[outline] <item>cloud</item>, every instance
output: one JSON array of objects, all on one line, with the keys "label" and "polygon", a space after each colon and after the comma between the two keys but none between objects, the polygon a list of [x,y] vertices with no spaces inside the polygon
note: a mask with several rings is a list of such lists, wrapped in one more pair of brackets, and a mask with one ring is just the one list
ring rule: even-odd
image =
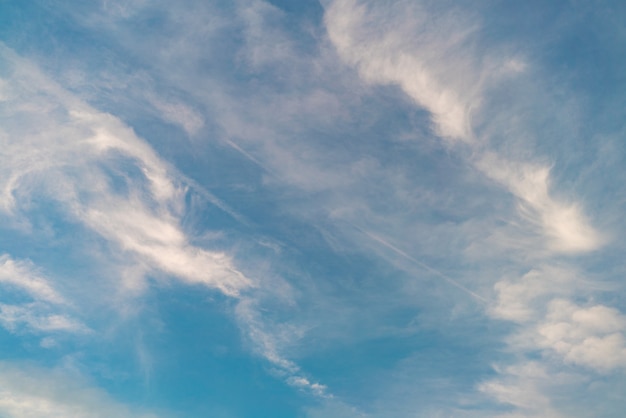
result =
[{"label": "cloud", "polygon": [[[568,253],[585,252],[597,249],[605,242],[600,233],[591,226],[578,203],[563,203],[552,197],[549,191],[551,170],[519,155],[508,157],[490,146],[489,136],[482,137],[474,132],[475,119],[482,123],[481,131],[489,132],[489,116],[483,113],[489,94],[508,78],[500,77],[503,72],[519,73],[525,67],[516,58],[497,56],[476,46],[481,27],[476,15],[466,10],[438,8],[431,5],[396,2],[393,7],[383,9],[373,3],[354,0],[336,0],[326,9],[325,20],[329,37],[342,59],[359,70],[359,74],[369,83],[397,85],[420,106],[431,113],[436,133],[462,154],[470,150],[469,160],[477,170],[498,183],[519,199],[521,215],[532,225],[538,226],[540,231],[549,241],[548,246],[551,251]],[[460,146],[459,141],[467,144]]]},{"label": "cloud", "polygon": [[19,297],[15,300],[10,294],[4,297],[4,303],[0,303],[0,322],[4,328],[12,332],[19,332],[25,329],[30,332],[39,333],[50,333],[63,332],[77,334],[89,333],[90,329],[77,319],[73,317],[71,304],[52,287],[49,279],[45,278],[29,260],[16,260],[4,253],[0,258],[0,286],[18,289],[28,297],[26,301]]},{"label": "cloud", "polygon": [[[239,221],[243,219],[198,184],[186,178],[157,155],[155,151],[129,127],[113,115],[98,111],[42,74],[36,67],[4,47],[2,56],[12,69],[6,79],[11,86],[5,103],[8,112],[42,131],[25,132],[23,123],[5,127],[5,132],[23,141],[8,142],[12,147],[5,156],[20,155],[24,163],[5,166],[3,170],[15,180],[4,185],[7,213],[11,220],[30,210],[29,201],[36,193],[60,204],[65,215],[105,240],[113,253],[106,262],[122,260],[123,291],[135,294],[145,288],[140,282],[147,275],[164,274],[172,276],[187,284],[202,285],[219,290],[226,295],[242,299],[237,304],[237,316],[255,351],[272,365],[289,385],[320,397],[328,397],[326,386],[307,378],[296,364],[282,355],[282,346],[296,330],[288,327],[281,331],[271,325],[253,308],[245,308],[251,297],[245,294],[257,284],[236,268],[233,257],[224,251],[209,250],[192,244],[192,238],[182,228],[181,219],[187,215],[186,197],[192,189]],[[143,98],[158,110],[164,120],[179,125],[191,136],[197,134],[206,124],[195,108],[175,98],[165,98],[150,89]],[[260,11],[250,8],[242,12],[246,21],[254,19],[256,13],[272,13],[277,11],[261,7]],[[55,113],[35,111],[28,106],[33,101],[50,107]],[[260,48],[254,26],[251,21],[250,42]],[[262,57],[258,55],[250,62],[256,66],[262,65]],[[325,98],[320,94],[322,103],[311,103],[313,107],[323,106]],[[116,20],[118,8],[113,8]]]},{"label": "cloud", "polygon": [[297,364],[287,358],[282,352],[297,339],[302,338],[304,332],[301,328],[287,323],[276,324],[261,315],[258,300],[248,299],[241,299],[236,308],[236,315],[241,327],[244,331],[254,350],[276,368],[275,372],[291,386],[308,392],[320,398],[330,398],[334,396],[329,393],[326,385],[312,381],[303,375],[303,372]]},{"label": "cloud", "polygon": [[554,266],[547,265],[532,269],[517,279],[503,278],[494,284],[494,288],[497,295],[496,301],[492,304],[489,314],[495,318],[521,323],[525,323],[543,318],[544,313],[541,308],[556,294],[564,296],[576,293],[582,286],[576,272],[570,269]]},{"label": "cloud", "polygon": [[[589,303],[588,307],[576,304],[571,299],[589,300],[592,291],[580,283],[581,273],[574,267],[562,267],[553,259],[561,255],[586,254],[599,250],[609,242],[604,233],[596,229],[584,209],[585,203],[569,195],[566,200],[552,174],[557,157],[543,156],[528,138],[539,135],[533,121],[517,116],[529,102],[556,111],[558,107],[546,93],[534,89],[524,92],[522,88],[540,84],[542,80],[526,79],[530,64],[512,52],[517,48],[502,42],[487,44],[479,11],[448,4],[400,1],[384,5],[369,1],[338,0],[325,3],[325,22],[329,38],[341,59],[356,69],[363,80],[369,84],[397,86],[421,108],[429,112],[434,134],[440,138],[443,146],[454,152],[471,168],[515,199],[514,214],[507,213],[505,204],[490,214],[512,220],[505,228],[494,223],[485,247],[497,252],[500,245],[505,247],[496,263],[508,265],[509,271],[526,271],[516,280],[497,272],[491,278],[497,301],[488,304],[487,314],[494,319],[512,321],[517,324],[508,341],[508,349],[521,358],[508,367],[496,366],[498,377],[478,387],[503,403],[513,405],[522,416],[562,416],[552,403],[548,392],[564,382],[557,379],[551,385],[549,381],[567,366],[577,366],[604,373],[617,371],[623,367],[623,342],[622,313],[607,306]],[[598,321],[611,324],[609,328],[587,326]],[[546,357],[544,361],[531,360],[537,352]],[[490,197],[496,205],[496,199],[503,197],[494,192]],[[515,228],[523,238],[518,240],[512,233]]]},{"label": "cloud", "polygon": [[[299,357],[311,328],[326,344],[350,339],[389,338],[396,333],[417,338],[432,311],[444,312],[436,330],[444,335],[455,324],[471,322],[462,306],[466,300],[488,304],[484,320],[510,321],[493,327],[513,330],[504,351],[516,358],[496,364],[496,377],[478,388],[515,410],[506,416],[558,416],[553,396],[561,366],[610,374],[622,367],[622,313],[592,299],[598,295],[579,283],[584,273],[575,267],[608,242],[587,211],[590,203],[564,192],[555,154],[544,155],[534,144],[545,140],[523,116],[527,105],[551,115],[554,108],[538,92],[547,87],[516,45],[486,45],[480,11],[446,3],[398,1],[382,3],[349,0],[324,3],[328,40],[318,28],[304,28],[288,14],[263,1],[237,2],[223,10],[209,3],[107,2],[87,7],[89,17],[60,4],[81,26],[125,51],[108,51],[117,58],[131,57],[141,69],[130,75],[90,55],[85,60],[113,71],[75,81],[72,95],[6,49],[2,54],[11,69],[0,87],[8,124],[1,129],[0,202],[12,227],[23,227],[44,204],[106,243],[100,248],[107,263],[119,263],[127,288],[145,289],[145,277],[175,276],[183,283],[204,285],[236,298],[235,316],[250,346],[291,386],[329,400],[331,391],[301,369]],[[293,308],[278,314],[282,291],[272,281],[252,280],[243,271],[259,273],[249,258],[202,246],[185,225],[190,191],[201,187],[182,176],[133,131],[120,103],[130,106],[133,112],[180,126],[193,140],[193,152],[211,154],[217,174],[202,179],[217,183],[253,218],[270,223],[261,227],[285,250],[265,262],[289,264],[301,250],[305,257],[319,256],[330,271],[288,271],[286,278],[308,290],[289,302]],[[33,319],[24,311],[7,309],[6,323],[62,328],[63,321],[50,321],[51,312]],[[415,414],[415,408],[377,394],[381,413]],[[361,414],[339,402],[311,415],[346,416]],[[221,181],[232,175],[252,193],[239,195]],[[210,193],[206,199],[240,221],[244,218]],[[590,329],[591,317],[619,324],[609,330]],[[232,168],[230,155],[218,146],[227,145],[247,159]],[[259,195],[271,202],[272,224],[264,206],[249,203]],[[92,97],[94,101],[120,118],[94,109],[79,98]],[[402,382],[403,386],[422,384],[420,372]],[[558,316],[551,306],[565,300],[566,315]],[[420,278],[436,275],[442,289]],[[307,236],[309,230],[322,231],[320,239]],[[405,324],[407,312],[420,314]],[[431,130],[422,128],[428,112]],[[490,361],[477,354],[476,364]],[[358,234],[345,224],[361,226]],[[353,325],[365,321],[368,331]],[[433,416],[446,414],[430,407]],[[456,414],[472,415],[467,407]],[[180,147],[174,138],[167,146]]]},{"label": "cloud", "polygon": [[[516,322],[518,325],[507,340],[508,349],[517,359],[513,366],[494,365],[499,376],[480,384],[479,389],[502,402],[514,405],[526,412],[519,416],[570,416],[558,412],[558,408],[551,402],[550,394],[558,400],[570,385],[568,393],[587,390],[582,386],[595,384],[602,381],[606,375],[620,374],[626,365],[626,317],[616,309],[600,304],[589,303],[582,305],[574,302],[568,298],[586,293],[590,290],[587,284],[578,277],[579,273],[566,269],[546,266],[540,270],[532,270],[517,280],[505,279],[494,284],[499,297],[489,312],[492,317]],[[534,359],[540,354],[541,360]]]},{"label": "cloud", "polygon": [[315,383],[311,381],[305,377],[299,376],[292,376],[287,379],[288,383],[293,386],[304,389],[309,390],[314,394],[321,397],[327,397],[328,395],[326,394],[327,388],[326,386],[319,383]]},{"label": "cloud", "polygon": [[40,301],[63,305],[66,301],[51,285],[48,280],[39,273],[32,262],[20,260],[15,260],[7,254],[2,254],[0,257],[0,284],[6,284],[10,286],[18,288],[24,291],[34,299]]},{"label": "cloud", "polygon": [[[385,11],[371,4],[360,3],[355,0],[334,1],[326,10],[325,19],[328,34],[342,59],[359,69],[360,74],[369,82],[383,84],[397,84],[419,105],[425,107],[432,113],[438,134],[451,141],[473,141],[469,118],[474,88],[465,89],[463,94],[451,84],[450,74],[453,66],[459,64],[459,59],[446,60],[468,44],[468,39],[476,26],[458,14],[430,14],[419,5],[408,7],[406,3],[399,2]],[[440,36],[443,31],[447,36]],[[404,17],[399,16],[404,12]]]},{"label": "cloud", "polygon": [[603,244],[603,237],[591,226],[579,207],[576,203],[567,204],[559,201],[550,196],[550,169],[546,166],[508,161],[492,153],[486,153],[477,163],[477,167],[490,178],[503,185],[520,200],[520,211],[524,217],[541,228],[549,239],[549,246],[554,252],[571,253],[586,252],[597,249]]},{"label": "cloud", "polygon": [[155,414],[134,410],[116,401],[103,391],[90,385],[82,376],[66,373],[60,370],[47,370],[29,366],[23,367],[2,363],[0,367],[0,414],[7,418],[69,418],[103,418],[116,417],[123,418],[127,417],[156,418]]},{"label": "cloud", "polygon": [[[507,351],[515,355],[514,366],[494,365],[499,376],[480,384],[479,389],[502,402],[514,405],[528,412],[527,416],[559,416],[557,407],[550,400],[550,394],[557,399],[567,385],[573,385],[569,393],[584,389],[580,381],[601,382],[604,376],[622,373],[626,364],[626,342],[624,336],[626,329],[626,318],[617,309],[591,302],[585,304],[575,303],[572,298],[588,298],[588,294],[599,292],[589,282],[581,279],[581,273],[572,268],[546,264],[531,270],[517,279],[504,278],[495,283],[497,298],[488,311],[492,318],[515,322],[517,325],[507,339]],[[539,355],[541,360],[535,359]]]},{"label": "cloud", "polygon": [[511,405],[517,408],[517,412],[499,415],[501,417],[538,417],[554,418],[563,417],[563,415],[556,411],[551,404],[549,397],[544,393],[546,384],[550,378],[549,373],[540,363],[534,362],[528,362],[521,365],[510,366],[503,370],[498,370],[501,376],[499,380],[490,381],[479,386],[480,390],[496,398],[499,402]]},{"label": "cloud", "polygon": [[562,299],[555,299],[549,303],[546,319],[537,325],[535,338],[538,346],[552,351],[562,357],[565,362],[590,368],[602,372],[609,372],[626,367],[626,340],[624,336],[626,329],[626,317],[616,309],[601,305],[594,305],[587,307],[583,307]]},{"label": "cloud", "polygon": [[10,85],[1,109],[14,122],[4,125],[2,135],[8,139],[2,155],[2,206],[7,214],[14,217],[29,210],[34,195],[44,196],[62,206],[66,214],[107,240],[150,270],[159,271],[193,284],[201,284],[218,289],[233,297],[253,283],[234,267],[231,257],[223,252],[211,251],[193,246],[179,224],[187,190],[182,177],[158,156],[151,147],[115,117],[95,110],[47,78],[31,64],[17,56],[6,47],[1,47],[2,58],[11,71],[6,79]]},{"label": "cloud", "polygon": [[0,322],[8,330],[15,331],[19,325],[25,325],[30,331],[47,333],[54,332],[61,332],[82,333],[89,332],[88,328],[78,321],[65,315],[57,314],[45,314],[46,308],[47,307],[32,303],[30,304],[14,305],[0,304]]}]

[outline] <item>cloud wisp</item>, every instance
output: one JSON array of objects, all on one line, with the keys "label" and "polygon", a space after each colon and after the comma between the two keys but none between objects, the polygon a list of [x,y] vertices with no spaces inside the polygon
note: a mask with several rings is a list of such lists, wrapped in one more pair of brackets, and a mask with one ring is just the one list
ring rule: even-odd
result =
[{"label": "cloud wisp", "polygon": [[[511,247],[521,255],[509,254],[510,262],[529,271],[517,281],[495,279],[496,300],[486,312],[494,319],[512,321],[521,326],[509,339],[509,349],[523,357],[539,350],[550,365],[530,359],[522,360],[516,365],[497,369],[503,377],[481,385],[480,389],[502,402],[518,408],[524,416],[561,416],[544,393],[550,379],[567,365],[577,366],[601,373],[619,370],[623,367],[624,345],[623,315],[617,310],[587,299],[590,292],[575,277],[583,273],[550,267],[558,256],[589,253],[601,249],[607,242],[604,234],[594,228],[585,214],[580,201],[559,199],[551,174],[551,166],[529,146],[523,147],[521,139],[509,138],[512,145],[504,149],[494,138],[512,135],[500,120],[515,120],[515,100],[508,100],[512,110],[496,109],[490,104],[502,85],[524,75],[528,66],[512,55],[506,56],[507,48],[481,48],[481,14],[458,7],[398,1],[390,7],[358,0],[337,0],[327,4],[325,21],[330,39],[342,60],[356,68],[367,83],[399,86],[415,103],[431,114],[434,132],[449,149],[457,152],[480,173],[501,187],[517,200],[517,215],[530,237],[522,247]],[[575,299],[588,300],[582,304]]]},{"label": "cloud wisp", "polygon": [[33,332],[37,334],[63,333],[78,334],[90,333],[92,331],[72,315],[72,305],[54,289],[49,280],[42,276],[31,262],[15,260],[6,254],[2,254],[0,258],[0,286],[8,290],[16,290],[27,296],[17,299],[22,301],[16,303],[10,296],[0,303],[0,323],[8,330],[12,332]]},{"label": "cloud wisp", "polygon": [[[112,394],[130,393],[145,404],[178,405],[181,413],[209,416],[405,416],[530,417],[611,416],[626,380],[626,320],[623,314],[619,239],[623,193],[600,177],[593,152],[611,154],[614,166],[601,172],[622,176],[620,140],[586,135],[605,126],[582,84],[582,50],[604,64],[609,61],[589,30],[594,12],[582,4],[490,2],[337,0],[203,2],[127,1],[110,0],[83,4],[1,4],[0,22],[0,112],[0,246],[0,323],[7,338],[48,359],[89,364],[83,368]],[[118,404],[98,389],[80,391],[50,370],[0,364],[0,412],[12,417],[60,414],[128,416],[142,412]],[[107,384],[113,362],[131,371]],[[95,312],[102,306],[120,313],[125,324]]]},{"label": "cloud wisp", "polygon": [[[491,91],[500,80],[499,73],[508,68],[514,57],[474,56],[480,53],[475,45],[480,23],[471,14],[453,8],[430,10],[428,6],[417,3],[397,2],[389,11],[369,3],[352,0],[331,2],[325,16],[329,37],[343,60],[357,68],[360,75],[369,83],[397,85],[420,106],[428,110],[432,116],[435,132],[452,147],[459,147],[461,152],[471,152],[470,160],[475,167],[519,199],[521,211],[530,223],[538,226],[547,239],[549,250],[556,252],[585,252],[600,248],[603,238],[588,222],[577,205],[562,202],[550,195],[550,171],[548,167],[516,158],[512,159],[489,147],[489,137],[481,137],[475,133],[473,120],[487,120],[481,109]],[[519,72],[524,67],[517,65]],[[456,145],[459,140],[464,146]]]},{"label": "cloud wisp", "polygon": [[[67,214],[118,247],[122,251],[132,254],[147,270],[160,271],[191,284],[199,284],[218,289],[228,295],[236,296],[241,290],[251,286],[252,282],[236,269],[230,256],[222,252],[210,251],[192,246],[180,225],[186,187],[169,166],[157,156],[150,146],[135,135],[133,131],[114,117],[97,111],[45,77],[33,66],[3,47],[2,58],[12,72],[5,84],[2,105],[7,118],[14,122],[4,125],[3,192],[2,203],[6,214],[19,218],[20,211],[27,210],[33,192],[39,192],[62,205]],[[36,101],[38,108],[30,107]],[[27,125],[36,128],[26,130]]]},{"label": "cloud wisp", "polygon": [[114,416],[122,418],[127,417],[156,418],[157,414],[134,410],[112,399],[105,393],[99,389],[94,387],[77,374],[59,369],[51,370],[42,369],[31,366],[25,366],[19,367],[5,362],[0,365],[0,413],[8,418],[66,417],[87,418],[109,417]]},{"label": "cloud wisp", "polygon": [[[152,148],[116,117],[98,111],[46,77],[34,65],[19,57],[7,47],[1,47],[2,58],[11,72],[5,77],[2,106],[8,118],[21,122],[4,125],[5,150],[3,162],[3,205],[8,222],[19,228],[18,220],[28,218],[32,196],[44,196],[62,206],[63,214],[105,240],[116,258],[123,260],[121,268],[121,295],[123,299],[136,297],[144,291],[146,277],[158,275],[177,278],[185,284],[207,286],[236,299],[257,285],[237,268],[232,256],[223,251],[208,250],[193,245],[180,224],[185,212],[185,197],[190,187],[196,187],[198,193],[240,222],[246,222],[243,218],[192,180],[188,180],[160,158]],[[296,365],[279,354],[277,335],[267,332],[254,309],[245,308],[249,301],[247,297],[238,302],[237,315],[242,327],[258,353],[272,364],[289,385],[321,397],[330,397],[324,385],[308,380]],[[78,330],[80,324],[59,315],[33,316],[37,306],[30,304],[21,306],[0,306],[3,322],[7,328],[14,328],[16,323],[24,323],[41,331]],[[203,126],[200,120],[181,106],[169,108],[159,98],[151,97],[156,107],[167,112],[164,119],[181,123],[191,136]],[[7,257],[5,281],[20,284],[42,294],[48,292],[48,298],[59,297],[41,279],[18,279],[7,270],[15,264]],[[37,110],[29,106],[34,102],[39,103]],[[38,128],[25,131],[26,126]]]}]

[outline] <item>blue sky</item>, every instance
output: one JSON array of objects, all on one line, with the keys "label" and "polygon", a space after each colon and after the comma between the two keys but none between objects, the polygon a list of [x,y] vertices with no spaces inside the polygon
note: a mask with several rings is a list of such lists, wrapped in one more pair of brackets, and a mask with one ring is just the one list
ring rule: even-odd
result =
[{"label": "blue sky", "polygon": [[379,418],[438,417],[622,417],[626,408],[626,299],[624,253],[626,194],[626,54],[626,3],[618,1],[441,1],[305,0],[165,1],[161,0],[33,1],[3,0],[0,9],[0,416],[10,418],[52,417]]}]

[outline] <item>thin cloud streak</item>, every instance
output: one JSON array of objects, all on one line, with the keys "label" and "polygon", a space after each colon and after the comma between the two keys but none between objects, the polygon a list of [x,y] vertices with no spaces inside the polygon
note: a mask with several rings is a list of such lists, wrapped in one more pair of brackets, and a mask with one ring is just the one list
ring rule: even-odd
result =
[{"label": "thin cloud streak", "polygon": [[276,372],[287,384],[300,390],[304,390],[319,398],[331,399],[334,397],[329,391],[326,385],[310,380],[296,363],[286,358],[281,352],[283,346],[302,335],[298,327],[292,327],[287,324],[277,325],[269,323],[264,319],[256,305],[257,301],[249,298],[242,298],[236,306],[236,315],[241,327],[245,331],[247,339],[251,342],[255,351],[277,368]]}]

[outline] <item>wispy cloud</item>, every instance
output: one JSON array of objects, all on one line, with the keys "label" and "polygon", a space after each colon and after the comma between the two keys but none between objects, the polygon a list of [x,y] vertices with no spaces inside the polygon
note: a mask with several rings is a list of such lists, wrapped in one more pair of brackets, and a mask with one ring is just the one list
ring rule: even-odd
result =
[{"label": "wispy cloud", "polygon": [[[471,36],[478,24],[472,21],[471,15],[452,12],[429,13],[426,7],[416,3],[409,6],[406,2],[399,2],[386,11],[376,6],[352,0],[332,2],[326,11],[325,18],[329,36],[342,58],[359,69],[360,74],[370,83],[397,84],[419,105],[425,107],[432,113],[437,132],[446,139],[473,142],[470,118],[470,112],[480,99],[480,84],[471,85],[481,80],[471,80],[471,72],[464,78],[454,69],[455,65],[461,65],[472,70],[469,60],[472,55],[459,53],[470,46]],[[439,35],[446,32],[445,38]]]},{"label": "wispy cloud", "polygon": [[[13,71],[9,77],[10,85],[2,105],[15,123],[3,127],[7,142],[3,162],[3,206],[9,214],[20,215],[20,211],[28,210],[27,205],[35,190],[62,205],[67,214],[129,254],[149,269],[160,271],[190,283],[200,284],[219,289],[229,295],[235,295],[253,283],[237,270],[230,256],[225,253],[194,247],[180,225],[180,218],[187,189],[179,175],[158,156],[151,147],[115,117],[97,111],[41,74],[35,67],[3,47],[3,59]],[[48,110],[44,113],[40,112],[42,106]],[[38,108],[30,108],[36,101]]]},{"label": "wispy cloud", "polygon": [[579,204],[561,202],[550,195],[550,171],[549,167],[527,163],[508,161],[491,153],[486,153],[477,163],[477,167],[490,178],[503,185],[520,200],[520,212],[531,224],[540,228],[548,239],[548,248],[555,252],[572,253],[586,252],[597,249],[602,246],[604,239],[601,234],[592,227],[582,212]]},{"label": "wispy cloud", "polygon": [[[520,200],[523,216],[532,223],[539,226],[555,251],[574,252],[593,250],[601,246],[603,238],[586,220],[578,204],[559,202],[550,195],[550,168],[516,156],[511,159],[490,148],[489,137],[476,136],[473,119],[481,121],[487,118],[480,114],[487,96],[501,80],[501,73],[510,69],[516,73],[524,68],[514,57],[499,57],[490,52],[478,51],[475,45],[480,26],[477,19],[459,9],[429,10],[428,6],[399,2],[387,12],[371,4],[351,0],[333,2],[327,9],[326,22],[330,38],[344,60],[358,68],[360,73],[368,82],[399,85],[408,96],[431,113],[436,131],[443,139],[460,140],[468,144],[472,156],[470,160],[478,170],[499,183]],[[464,152],[462,147],[457,151]]]},{"label": "wispy cloud", "polygon": [[21,367],[4,363],[0,367],[0,413],[8,418],[29,418],[44,417],[57,418],[74,417],[78,418],[99,417],[130,417],[157,418],[155,414],[132,409],[111,399],[106,393],[90,385],[82,376],[62,370],[49,370],[28,366]]},{"label": "wispy cloud", "polygon": [[[558,197],[558,187],[551,178],[551,164],[530,145],[524,146],[519,138],[508,138],[513,145],[505,149],[494,139],[512,135],[501,120],[515,121],[514,111],[500,110],[491,105],[493,95],[514,77],[522,77],[528,66],[513,55],[506,55],[506,50],[514,50],[503,45],[496,49],[480,47],[482,24],[478,14],[466,9],[398,1],[391,7],[353,0],[338,0],[327,4],[325,20],[330,38],[342,59],[356,68],[361,76],[369,83],[399,86],[418,105],[431,113],[435,133],[477,171],[500,186],[516,199],[518,222],[529,238],[519,246],[510,248],[518,253],[507,256],[511,265],[525,266],[528,273],[516,281],[494,278],[497,301],[488,312],[490,316],[523,324],[521,332],[513,334],[509,347],[518,354],[541,350],[546,356],[568,364],[592,368],[598,371],[616,370],[622,366],[623,346],[622,317],[618,310],[590,302],[585,307],[566,298],[573,297],[586,299],[590,292],[575,279],[580,273],[550,267],[552,258],[562,254],[581,254],[600,249],[607,242],[604,234],[593,227],[583,208],[584,204],[570,197],[568,201]],[[494,380],[481,388],[503,402],[516,406],[532,416],[559,416],[537,382],[539,372],[547,374],[556,372],[530,360],[521,360],[520,364],[499,370],[505,380]],[[547,309],[542,309],[541,302],[549,304]],[[509,103],[515,109],[515,101],[511,99]],[[545,386],[548,377],[540,379]],[[545,100],[538,96],[535,101]]]},{"label": "wispy cloud", "polygon": [[170,122],[178,125],[183,128],[186,133],[191,136],[195,135],[204,127],[205,123],[201,113],[195,110],[188,105],[176,99],[165,99],[148,93],[147,96],[150,102],[161,114],[163,119]]},{"label": "wispy cloud", "polygon": [[255,305],[259,302],[251,299],[242,299],[236,307],[236,314],[242,328],[246,334],[246,338],[250,341],[254,350],[272,364],[277,375],[284,379],[286,383],[298,389],[306,391],[320,398],[333,398],[326,385],[310,380],[296,363],[289,359],[283,353],[286,347],[292,344],[304,334],[302,329],[289,323],[275,324],[263,317],[260,308]]},{"label": "wispy cloud", "polygon": [[[6,47],[0,47],[0,61],[4,68],[0,82],[0,221],[10,232],[25,238],[38,234],[43,217],[50,237],[69,224],[65,245],[93,258],[92,281],[113,281],[118,294],[131,300],[146,292],[151,279],[214,289],[227,301],[246,346],[297,396],[307,392],[317,404],[305,410],[311,417],[386,416],[580,416],[599,409],[589,405],[576,411],[571,400],[588,389],[609,402],[611,382],[623,382],[625,321],[617,296],[604,292],[621,271],[598,273],[622,247],[609,233],[622,211],[598,209],[604,204],[622,206],[623,196],[614,186],[601,203],[589,182],[602,163],[580,168],[587,141],[578,130],[585,118],[574,94],[542,65],[535,39],[516,42],[512,26],[491,13],[518,17],[518,6],[479,2],[469,6],[451,2],[341,0],[298,3],[312,13],[291,14],[292,3],[262,1],[210,2],[106,1],[77,6],[55,3],[63,22],[98,46],[59,42],[54,54],[35,49],[30,55],[47,73]],[[1,257],[0,285],[31,298],[24,304],[1,300],[0,311],[5,328],[47,334],[76,330],[78,322],[63,309],[72,304],[71,292],[16,255]],[[44,404],[48,396],[12,390],[6,404]],[[616,168],[623,165],[613,148],[606,146]],[[575,135],[581,149],[566,150]],[[211,220],[205,203],[219,209]],[[159,375],[157,360],[145,367]]]},{"label": "wispy cloud", "polygon": [[18,326],[24,325],[30,330],[37,332],[63,332],[82,333],[90,330],[76,320],[61,314],[45,314],[46,307],[35,303],[15,305],[0,304],[0,321],[5,328],[12,331],[16,330]]},{"label": "wispy cloud", "polygon": [[554,410],[551,405],[550,400],[543,391],[547,380],[549,379],[548,373],[542,365],[536,362],[528,362],[521,365],[509,366],[502,370],[497,371],[504,376],[502,380],[498,381],[494,381],[481,385],[480,389],[494,397],[500,402],[511,405],[519,409],[517,412],[504,414],[500,416],[504,417],[513,417],[517,416],[524,417],[537,417],[541,416],[550,417],[562,417],[563,415]]},{"label": "wispy cloud", "polygon": [[8,330],[14,332],[20,332],[24,329],[29,332],[42,333],[49,333],[64,332],[82,334],[92,331],[78,319],[74,317],[71,304],[52,287],[50,280],[44,277],[35,267],[32,262],[15,260],[6,254],[0,257],[0,286],[16,289],[23,292],[27,297],[23,298],[18,297],[16,302],[11,296],[4,297],[0,305],[0,323]]},{"label": "wispy cloud", "polygon": [[66,303],[64,299],[50,284],[48,280],[38,273],[32,262],[14,260],[7,254],[0,255],[0,283],[15,287],[24,291],[36,300],[62,305]]}]

